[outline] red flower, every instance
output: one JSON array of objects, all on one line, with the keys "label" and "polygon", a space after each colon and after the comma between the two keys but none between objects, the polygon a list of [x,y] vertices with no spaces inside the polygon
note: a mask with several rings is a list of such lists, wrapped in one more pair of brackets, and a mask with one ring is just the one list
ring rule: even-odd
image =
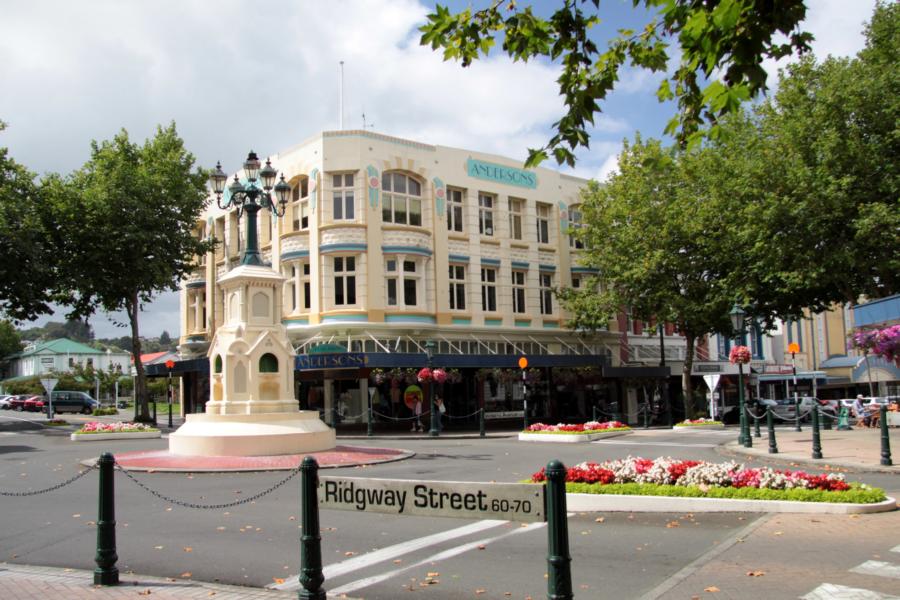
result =
[{"label": "red flower", "polygon": [[426,367],[417,372],[417,378],[419,382],[427,382],[432,380],[433,374],[429,368]]}]

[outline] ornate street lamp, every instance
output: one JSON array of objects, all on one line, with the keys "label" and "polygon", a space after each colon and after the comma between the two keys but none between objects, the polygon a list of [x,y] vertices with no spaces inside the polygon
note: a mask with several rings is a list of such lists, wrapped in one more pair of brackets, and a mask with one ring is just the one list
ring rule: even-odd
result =
[{"label": "ornate street lamp", "polygon": [[[276,183],[277,173],[268,159],[261,169],[259,157],[251,150],[243,165],[246,180],[243,184],[236,175],[226,191],[227,175],[221,170],[221,164],[217,163],[216,168],[210,176],[210,184],[217,198],[217,204],[221,210],[235,209],[239,220],[243,213],[247,213],[246,245],[241,264],[246,265],[263,265],[259,253],[257,233],[257,213],[262,209],[267,209],[280,218],[284,216],[290,189],[282,174],[280,180]],[[270,193],[274,190],[274,199]]]},{"label": "ornate street lamp", "polygon": [[[745,404],[743,378],[743,363],[738,361],[739,373],[738,383],[739,401],[739,416],[740,430],[738,442],[745,446],[752,442],[750,438],[749,427],[746,413]],[[729,314],[734,332],[737,336],[739,341],[742,341],[746,313],[736,302]]]}]

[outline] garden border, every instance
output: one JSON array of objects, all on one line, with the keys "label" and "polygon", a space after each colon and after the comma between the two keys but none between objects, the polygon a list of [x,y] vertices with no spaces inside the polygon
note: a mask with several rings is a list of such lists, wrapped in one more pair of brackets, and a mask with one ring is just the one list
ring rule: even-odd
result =
[{"label": "garden border", "polygon": [[116,440],[123,439],[141,439],[160,438],[162,433],[160,429],[155,431],[143,431],[131,432],[109,433],[81,433],[83,434],[74,433],[70,434],[70,439],[77,442],[90,441]]},{"label": "garden border", "polygon": [[535,441],[542,442],[571,443],[590,442],[599,439],[603,439],[625,435],[632,433],[633,429],[604,432],[588,433],[574,433],[570,434],[564,433],[520,432],[518,435],[518,441]]},{"label": "garden border", "polygon": [[883,502],[868,504],[790,501],[782,500],[759,500],[661,496],[567,493],[567,506],[569,511],[578,512],[674,512],[697,513],[730,512],[828,514],[867,514],[893,511],[897,509],[897,500],[889,496]]}]

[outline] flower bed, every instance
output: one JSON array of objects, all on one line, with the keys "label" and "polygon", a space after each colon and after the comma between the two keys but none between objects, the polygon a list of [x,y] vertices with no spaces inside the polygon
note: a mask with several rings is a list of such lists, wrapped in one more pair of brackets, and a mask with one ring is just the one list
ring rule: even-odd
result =
[{"label": "flower bed", "polygon": [[686,420],[675,424],[675,428],[683,427],[684,428],[704,427],[713,428],[724,428],[724,424],[720,421],[709,418],[702,418],[700,419]]},{"label": "flower bed", "polygon": [[[777,470],[769,467],[749,468],[733,461],[721,463],[665,458],[650,459],[629,457],[601,463],[585,462],[569,468],[566,475],[566,489],[569,493],[740,499],[867,504],[880,502],[886,499],[883,490],[859,483],[847,483],[842,473],[815,475],[801,471]],[[542,469],[531,477],[536,484],[547,480]]]},{"label": "flower bed", "polygon": [[160,437],[161,433],[160,430],[145,424],[126,422],[107,423],[97,422],[88,422],[82,426],[80,430],[71,434],[71,439],[76,441],[93,440],[123,439],[146,438],[153,438]]},{"label": "flower bed", "polygon": [[607,437],[611,434],[628,432],[632,429],[625,424],[618,421],[599,422],[595,421],[590,421],[583,424],[562,424],[550,425],[542,423],[535,423],[519,434],[519,440],[569,442],[588,441],[602,437]]}]

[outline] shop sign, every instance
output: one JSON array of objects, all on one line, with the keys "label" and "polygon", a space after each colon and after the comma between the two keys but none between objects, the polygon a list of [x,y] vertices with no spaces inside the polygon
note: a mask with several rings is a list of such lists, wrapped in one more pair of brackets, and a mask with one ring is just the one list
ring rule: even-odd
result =
[{"label": "shop sign", "polygon": [[542,492],[544,486],[532,484],[426,481],[319,476],[318,499],[320,509],[331,509],[416,516],[476,519],[498,519],[529,522],[541,522],[545,520]]},{"label": "shop sign", "polygon": [[341,353],[337,354],[312,354],[298,355],[296,358],[296,370],[302,370],[331,369],[353,369],[366,367],[367,362],[367,358],[365,353]]},{"label": "shop sign", "polygon": [[520,169],[469,158],[466,163],[466,170],[468,175],[474,178],[491,181],[503,184],[532,189],[537,189],[537,176],[535,173]]}]

